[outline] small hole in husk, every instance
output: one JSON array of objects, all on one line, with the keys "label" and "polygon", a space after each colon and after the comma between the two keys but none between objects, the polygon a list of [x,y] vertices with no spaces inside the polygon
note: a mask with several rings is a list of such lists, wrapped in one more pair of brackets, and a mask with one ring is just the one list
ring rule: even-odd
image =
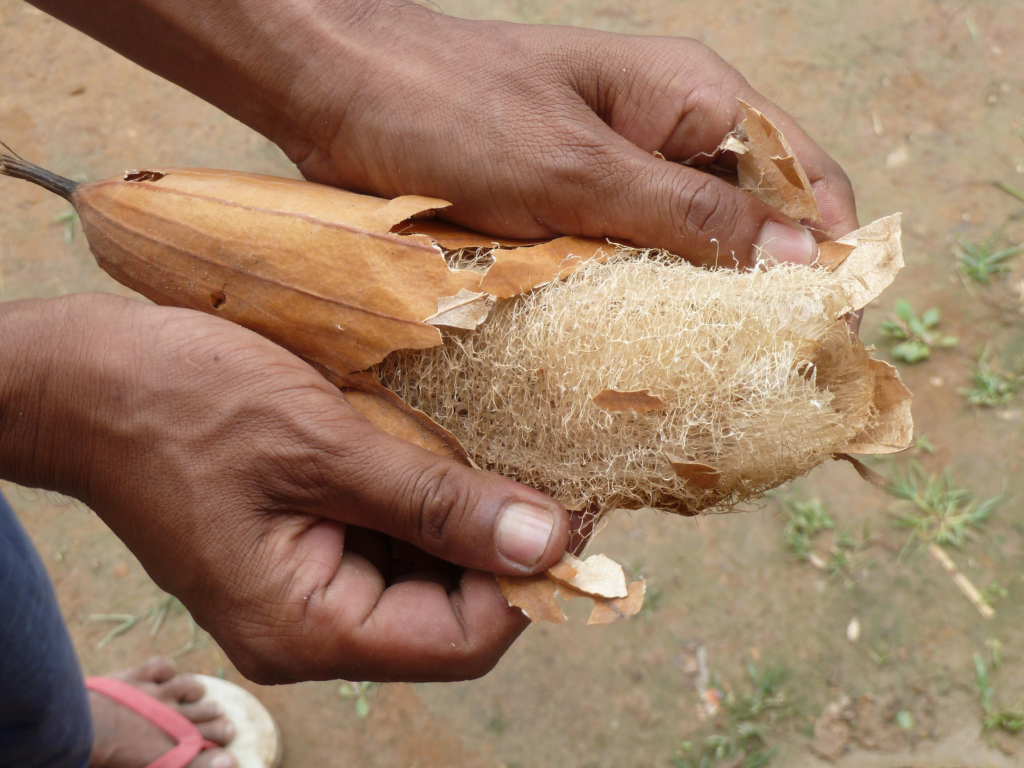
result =
[{"label": "small hole in husk", "polygon": [[210,295],[211,303],[214,309],[221,309],[226,301],[226,294],[222,291],[218,291]]},{"label": "small hole in husk", "polygon": [[167,175],[162,172],[150,170],[136,170],[127,172],[123,180],[131,182],[142,182],[147,181],[154,182],[158,181]]}]

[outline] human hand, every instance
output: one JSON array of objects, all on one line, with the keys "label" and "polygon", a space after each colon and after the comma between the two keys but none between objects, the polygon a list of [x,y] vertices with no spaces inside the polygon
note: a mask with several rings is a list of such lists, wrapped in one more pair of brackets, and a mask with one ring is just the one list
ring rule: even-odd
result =
[{"label": "human hand", "polygon": [[316,85],[296,90],[307,100],[308,132],[286,130],[275,137],[308,179],[388,197],[414,193],[447,199],[454,204],[442,214],[453,221],[495,235],[524,238],[569,234],[624,239],[641,246],[666,248],[699,263],[750,266],[758,244],[779,260],[809,263],[817,253],[813,238],[787,217],[699,167],[713,161],[720,141],[744,119],[737,98],[760,109],[784,132],[813,184],[823,221],[813,224],[822,239],[839,237],[857,227],[854,195],[845,173],[788,115],[754,90],[739,73],[701,43],[687,39],[627,36],[574,28],[465,21],[401,3],[378,4],[342,37],[377,41],[355,62],[346,43],[320,54]]},{"label": "human hand", "polygon": [[[91,506],[129,547],[159,586],[178,597],[248,679],[263,683],[332,678],[363,680],[449,680],[476,677],[488,671],[529,622],[500,595],[491,572],[515,575],[543,571],[565,550],[569,526],[566,512],[543,494],[507,479],[445,460],[377,430],[345,402],[341,394],[304,362],[260,336],[218,318],[192,311],[149,306],[99,293],[46,301],[0,303],[0,347],[23,364],[0,372],[0,477],[70,494]],[[394,547],[389,535],[412,545]]]},{"label": "human hand", "polygon": [[790,219],[699,167],[713,162],[719,142],[742,121],[738,97],[764,112],[785,134],[814,187],[822,221],[810,223],[819,239],[836,239],[857,227],[854,195],[845,173],[788,115],[753,89],[742,76],[707,47],[692,39],[623,35],[576,28],[460,20],[431,11],[410,0],[339,0],[329,3],[270,3],[251,0],[211,3],[198,0],[31,0],[34,4],[213,103],[276,141],[309,179],[386,197],[416,193],[451,201],[444,217],[484,232],[518,239],[570,234],[612,238],[670,250],[698,263],[751,266],[759,245],[777,260],[809,263],[817,253],[812,236]]}]

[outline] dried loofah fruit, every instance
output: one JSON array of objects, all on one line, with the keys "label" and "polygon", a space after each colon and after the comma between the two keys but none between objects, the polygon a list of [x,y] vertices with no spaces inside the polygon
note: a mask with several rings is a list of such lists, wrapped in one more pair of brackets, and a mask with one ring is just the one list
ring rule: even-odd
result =
[{"label": "dried loofah fruit", "polygon": [[474,333],[449,332],[440,348],[392,353],[377,369],[381,382],[457,436],[476,464],[547,491],[573,510],[648,506],[681,512],[726,511],[808,471],[839,453],[877,423],[876,378],[867,351],[843,321],[851,302],[843,277],[824,269],[784,265],[746,273],[696,268],[665,253],[620,248],[609,261],[585,265],[568,278],[498,305]]},{"label": "dried loofah fruit", "polygon": [[[679,512],[725,511],[834,457],[848,459],[867,480],[879,479],[847,454],[884,454],[906,449],[911,439],[910,394],[892,367],[873,359],[844,323],[845,313],[863,307],[889,285],[903,265],[898,214],[821,246],[816,267],[777,266],[749,273],[699,270],[668,254],[617,247],[602,241],[571,236],[541,242],[488,237],[426,218],[449,203],[416,195],[384,200],[302,182],[209,169],[148,169],[82,185],[0,152],[0,174],[26,179],[66,198],[75,206],[98,264],[116,279],[157,302],[210,312],[259,332],[311,362],[373,425],[436,454],[497,471],[545,490],[576,510],[587,510],[581,530],[592,531],[597,516],[617,506],[654,506]],[[745,104],[746,120],[720,147],[735,154],[740,187],[796,219],[820,218],[812,187],[786,140],[763,114]],[[644,581],[629,583],[605,561],[529,578],[499,577],[504,595],[536,620],[565,620],[555,596],[594,598],[590,623],[607,623],[635,614],[643,603]],[[611,573],[615,596],[583,592],[596,586]]]}]

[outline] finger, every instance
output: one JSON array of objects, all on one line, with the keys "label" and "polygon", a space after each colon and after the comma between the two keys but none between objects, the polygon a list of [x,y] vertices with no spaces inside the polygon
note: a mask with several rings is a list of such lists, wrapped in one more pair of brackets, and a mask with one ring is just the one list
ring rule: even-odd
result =
[{"label": "finger", "polygon": [[627,240],[640,247],[664,248],[698,265],[751,267],[761,255],[782,262],[810,264],[818,254],[815,239],[803,226],[745,192],[712,175],[695,168],[657,158],[623,138],[589,112],[579,116],[574,136],[559,130],[558,145],[549,151],[562,155],[558,162],[564,169],[559,173],[573,177],[573,183],[562,185],[560,205],[554,208],[541,199],[533,203],[552,229],[567,233]]},{"label": "finger", "polygon": [[[590,57],[591,76],[584,79],[581,93],[587,102],[614,131],[647,152],[660,151],[666,158],[700,165],[719,160],[717,148],[726,134],[736,129],[745,118],[740,99],[760,110],[781,130],[810,179],[821,212],[822,239],[836,239],[857,227],[856,206],[851,184],[839,165],[784,111],[756,91],[735,69],[705,45],[693,40],[662,38],[623,38],[602,36],[600,40],[603,55]],[[638,60],[649,62],[647,66],[636,66]]]},{"label": "finger", "polygon": [[[487,673],[529,622],[519,609],[511,608],[500,592],[492,575],[476,571],[465,571],[452,593],[433,581],[406,581],[384,589],[382,580],[365,560],[346,555],[334,580],[318,600],[310,600],[303,636],[307,639],[296,652],[303,663],[319,665],[329,662],[329,668],[319,667],[312,676],[365,680],[445,681],[471,679]],[[303,659],[304,649],[316,649],[315,654]]]},{"label": "finger", "polygon": [[557,562],[567,543],[569,528],[566,510],[542,493],[503,477],[464,466],[381,432],[354,412],[344,440],[334,440],[334,450],[317,453],[319,502],[316,513],[350,524],[389,534],[448,562],[495,573],[524,574],[543,570]]},{"label": "finger", "polygon": [[439,570],[410,570],[409,572],[398,575],[394,578],[390,586],[409,583],[435,584],[443,589],[446,594],[453,592],[458,584],[457,580],[447,573]]},{"label": "finger", "polygon": [[368,560],[382,575],[387,583],[393,578],[392,569],[394,562],[392,551],[391,539],[383,534],[356,526],[347,526],[344,538],[344,547],[345,551],[359,554]]}]

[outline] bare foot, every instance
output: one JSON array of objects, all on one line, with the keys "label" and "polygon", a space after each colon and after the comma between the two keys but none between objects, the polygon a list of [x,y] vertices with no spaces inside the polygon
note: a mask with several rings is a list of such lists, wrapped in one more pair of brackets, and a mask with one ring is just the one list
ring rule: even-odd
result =
[{"label": "bare foot", "polygon": [[[174,746],[176,742],[143,717],[104,695],[90,690],[89,695],[94,731],[94,746],[88,768],[144,768]],[[196,703],[204,693],[203,685],[191,675],[177,674],[174,662],[166,657],[152,659],[135,668],[109,675],[141,690],[174,709],[194,723],[204,738],[223,746],[229,744],[235,734],[234,726],[225,718],[220,706],[213,702]],[[237,768],[233,756],[224,749],[202,751],[187,768]]]}]

